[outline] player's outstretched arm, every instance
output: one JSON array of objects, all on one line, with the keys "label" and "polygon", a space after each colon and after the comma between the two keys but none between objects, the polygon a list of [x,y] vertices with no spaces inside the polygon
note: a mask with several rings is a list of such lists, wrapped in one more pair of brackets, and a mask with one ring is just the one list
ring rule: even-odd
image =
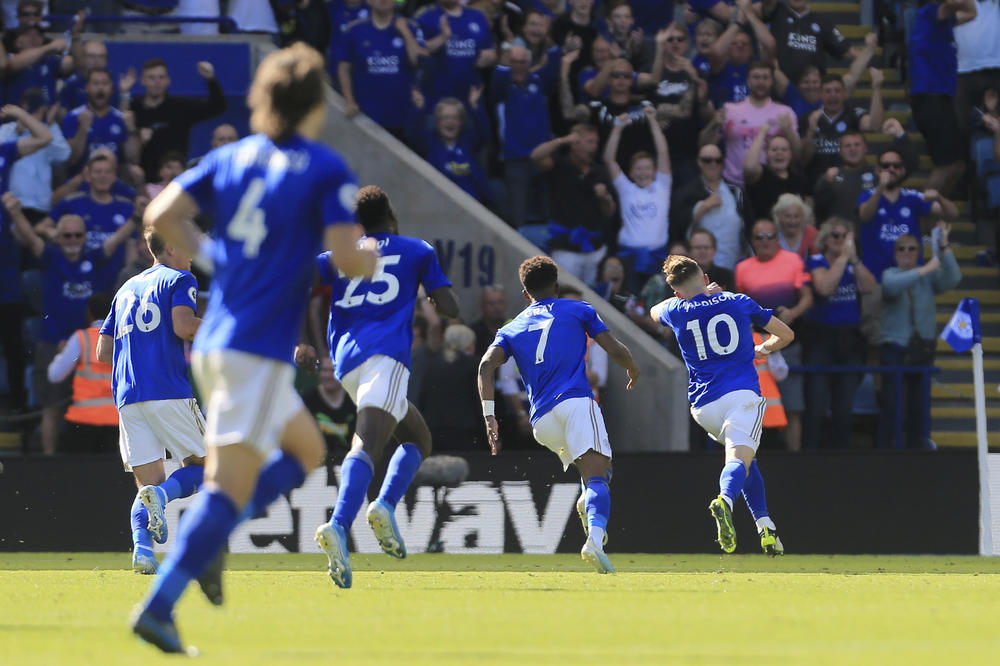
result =
[{"label": "player's outstretched arm", "polygon": [[772,316],[769,323],[763,328],[772,335],[762,343],[756,346],[755,350],[758,355],[767,355],[788,346],[794,339],[795,335],[791,328],[776,316]]},{"label": "player's outstretched arm", "polygon": [[666,307],[667,302],[670,300],[669,298],[664,300],[650,308],[649,313],[650,318],[658,324],[662,325],[660,319],[661,314]]},{"label": "player's outstretched arm", "polygon": [[429,294],[428,298],[434,306],[438,315],[454,319],[460,316],[459,304],[451,287],[445,286],[434,290]]},{"label": "player's outstretched arm", "polygon": [[499,438],[498,425],[495,417],[494,386],[494,379],[496,371],[506,360],[506,353],[499,347],[494,345],[489,347],[480,361],[478,375],[478,386],[483,408],[483,414],[492,455],[498,455],[502,446]]},{"label": "player's outstretched arm", "polygon": [[597,335],[594,339],[608,354],[616,363],[625,369],[629,380],[626,389],[631,391],[640,373],[638,366],[636,365],[629,349],[609,332],[606,330]]},{"label": "player's outstretched arm", "polygon": [[96,349],[96,353],[98,360],[104,363],[111,364],[113,360],[113,340],[111,336],[106,334],[101,334],[98,339]]},{"label": "player's outstretched arm", "polygon": [[173,246],[185,255],[193,257],[198,254],[199,242],[193,225],[189,224],[189,220],[199,212],[199,208],[193,197],[189,194],[175,181],[171,183],[149,203],[143,216],[144,225],[152,225],[155,230],[168,244]]}]

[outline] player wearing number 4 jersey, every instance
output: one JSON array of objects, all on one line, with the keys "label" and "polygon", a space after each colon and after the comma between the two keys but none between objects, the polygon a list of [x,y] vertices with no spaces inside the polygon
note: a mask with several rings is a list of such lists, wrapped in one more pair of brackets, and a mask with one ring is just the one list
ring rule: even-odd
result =
[{"label": "player wearing number 4 jersey", "polygon": [[400,443],[391,458],[378,498],[369,505],[366,516],[384,552],[403,559],[407,552],[395,520],[395,509],[423,460],[431,451],[431,435],[419,411],[407,398],[414,312],[419,286],[423,287],[442,316],[458,317],[458,303],[431,247],[426,241],[397,235],[398,221],[387,195],[378,187],[369,185],[358,191],[356,216],[381,253],[370,281],[349,278],[331,268],[328,252],[316,258],[322,282],[332,286],[328,333],[329,348],[337,377],[359,410],[351,449],[341,467],[341,483],[332,519],[316,528],[316,541],[329,557],[329,574],[338,587],[351,588],[352,576],[346,538],[365,498],[378,460],[393,433]]},{"label": "player wearing number 4 jersey", "polygon": [[[165,242],[148,226],[144,231],[144,238],[154,258],[154,265],[126,282],[117,293],[101,329],[97,345],[97,358],[113,365],[112,388],[119,414],[120,450],[126,471],[131,470],[139,487],[130,515],[133,541],[133,570],[147,575],[156,572],[157,562],[153,555],[152,539],[164,544],[168,531],[164,511],[166,502],[191,495],[202,482],[204,458],[204,420],[195,399],[188,377],[183,341],[194,339],[201,321],[196,317],[198,286],[190,270],[190,259]],[[165,479],[164,463],[165,449],[184,465]]]},{"label": "player wearing number 4 jersey", "polygon": [[335,252],[337,267],[349,276],[372,276],[377,255],[371,246],[357,244],[362,234],[351,209],[358,186],[341,157],[316,141],[325,122],[325,66],[319,53],[301,43],[268,55],[258,67],[248,98],[254,135],[210,152],[198,165],[175,179],[146,209],[145,221],[183,254],[194,254],[199,244],[188,219],[202,209],[214,219],[216,240],[211,254],[216,266],[209,306],[193,345],[192,366],[199,389],[207,403],[205,488],[196,497],[179,526],[177,545],[164,561],[150,593],[132,620],[133,632],[166,652],[185,652],[173,621],[173,608],[189,582],[196,577],[212,603],[221,603],[221,562],[220,555],[244,508],[252,501],[255,513],[283,492],[301,485],[307,473],[323,461],[325,449],[320,431],[294,389],[293,353],[306,307],[314,258],[324,244]]},{"label": "player wearing number 4 jersey", "polygon": [[[717,524],[718,542],[725,553],[733,553],[736,547],[736,536],[732,520],[733,501],[741,491],[755,519],[763,551],[772,556],[782,554],[783,547],[767,509],[764,482],[755,458],[760,439],[765,403],[753,363],[755,355],[766,355],[787,346],[794,338],[793,332],[779,319],[745,295],[723,291],[706,276],[694,259],[672,254],[662,266],[668,283],[676,295],[654,306],[649,313],[655,321],[672,328],[689,371],[688,393],[693,417],[713,439],[725,446],[725,463],[720,479],[720,494],[710,504],[709,509]],[[752,336],[753,324],[771,333],[769,338],[755,347]]]},{"label": "player wearing number 4 jersey", "polygon": [[501,446],[494,411],[494,372],[512,355],[528,392],[534,437],[544,446],[558,455],[565,469],[575,464],[586,487],[584,502],[587,519],[587,539],[581,551],[582,558],[591,563],[599,574],[614,573],[614,569],[603,550],[603,542],[610,510],[611,447],[601,411],[595,400],[586,375],[587,337],[591,337],[626,371],[629,378],[627,389],[631,390],[639,373],[629,350],[611,334],[592,306],[584,302],[558,298],[558,267],[549,257],[534,256],[521,263],[519,273],[524,296],[531,304],[510,322],[501,328],[480,362],[478,382],[487,432],[493,455],[498,455]]}]

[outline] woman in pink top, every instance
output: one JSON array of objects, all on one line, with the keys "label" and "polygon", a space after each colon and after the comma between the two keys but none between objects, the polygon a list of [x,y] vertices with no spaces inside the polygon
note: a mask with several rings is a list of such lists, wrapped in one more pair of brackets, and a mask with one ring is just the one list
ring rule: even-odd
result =
[{"label": "woman in pink top", "polygon": [[812,209],[797,194],[786,193],[780,196],[771,211],[773,220],[778,228],[780,248],[796,253],[804,259],[817,252],[815,243],[818,233],[815,227]]}]

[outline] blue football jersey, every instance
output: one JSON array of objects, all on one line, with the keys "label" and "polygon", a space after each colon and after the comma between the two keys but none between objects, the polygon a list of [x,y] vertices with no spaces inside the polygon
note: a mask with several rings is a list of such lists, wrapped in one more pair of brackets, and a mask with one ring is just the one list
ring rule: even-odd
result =
[{"label": "blue football jersey", "polygon": [[422,283],[427,293],[451,285],[441,268],[433,248],[423,240],[385,233],[377,233],[370,236],[376,240],[380,256],[371,281],[345,277],[333,269],[329,261],[330,253],[325,251],[316,258],[321,282],[332,286],[328,333],[329,348],[338,380],[374,355],[386,355],[409,368],[411,364],[412,324],[418,289]]},{"label": "blue football jersey", "polygon": [[193,392],[188,377],[183,341],[173,330],[172,309],[179,306],[197,309],[197,282],[190,272],[177,270],[161,265],[155,265],[125,282],[117,293],[99,333],[113,337],[113,362],[112,387],[118,409],[128,404],[156,400],[192,398]]},{"label": "blue football jersey", "polygon": [[765,327],[771,319],[772,310],[763,308],[746,295],[728,292],[724,292],[711,296],[703,294],[689,300],[671,297],[660,317],[660,322],[672,328],[689,371],[688,397],[693,407],[699,407],[714,401],[727,394],[739,390],[751,390],[760,395],[760,387],[753,361],[755,356],[752,326]]},{"label": "blue football jersey", "polygon": [[194,344],[194,351],[203,352],[219,349],[231,349],[291,363],[313,276],[313,259],[321,249],[325,226],[340,223],[354,223],[353,205],[357,189],[356,179],[340,156],[320,143],[296,136],[279,145],[263,135],[253,135],[210,152],[195,166],[175,179],[215,221],[215,241],[213,255],[215,269],[207,312]]},{"label": "blue football jersey", "polygon": [[594,397],[586,373],[587,336],[594,337],[608,329],[593,307],[586,302],[564,299],[543,299],[533,303],[498,331],[492,344],[501,348],[508,357],[513,356],[528,394],[530,406],[530,419],[533,424],[563,400],[578,397]]}]

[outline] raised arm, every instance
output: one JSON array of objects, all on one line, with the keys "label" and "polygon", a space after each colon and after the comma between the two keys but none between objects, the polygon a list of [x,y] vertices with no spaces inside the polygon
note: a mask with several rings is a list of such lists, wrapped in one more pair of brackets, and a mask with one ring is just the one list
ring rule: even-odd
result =
[{"label": "raised arm", "polygon": [[501,443],[499,437],[498,426],[495,416],[495,395],[494,378],[497,370],[506,360],[506,353],[499,347],[494,345],[489,347],[480,361],[478,372],[478,389],[482,404],[487,433],[492,455],[498,455],[501,449]]},{"label": "raised arm", "polygon": [[818,126],[819,117],[823,113],[822,109],[817,109],[809,113],[808,119],[808,123],[806,132],[800,143],[800,163],[806,165],[810,162],[815,152],[815,136]]},{"label": "raised arm", "polygon": [[953,220],[957,218],[959,214],[959,210],[955,204],[941,194],[937,190],[929,189],[924,192],[924,199],[932,202],[931,213],[947,220]]},{"label": "raised arm", "polygon": [[671,165],[667,141],[662,129],[658,123],[656,109],[651,106],[643,107],[643,112],[650,129],[657,155],[657,171],[664,174],[671,174]]},{"label": "raised arm", "polygon": [[622,172],[617,162],[616,158],[619,145],[624,126],[628,124],[629,114],[621,114],[616,118],[611,132],[608,137],[603,155],[605,164],[613,181],[617,179]]},{"label": "raised arm", "polygon": [[872,95],[868,114],[862,118],[860,125],[861,130],[867,132],[871,132],[881,128],[883,122],[884,108],[882,96],[882,86],[884,79],[884,75],[882,71],[873,67],[869,69],[871,77]]},{"label": "raised arm", "polygon": [[19,157],[24,157],[38,151],[52,142],[53,134],[48,126],[20,107],[13,105],[5,105],[0,110],[0,116],[8,117],[21,121],[32,136],[18,139],[17,144]]},{"label": "raised arm", "polygon": [[36,257],[41,256],[45,248],[45,242],[35,231],[23,213],[20,200],[11,192],[5,192],[2,197],[2,202],[12,221],[16,232],[15,236],[21,244],[26,246]]},{"label": "raised arm", "polygon": [[725,65],[728,60],[731,42],[740,31],[740,26],[733,21],[712,45],[710,51],[709,60],[711,71],[715,73],[721,70]]},{"label": "raised arm", "polygon": [[870,222],[878,209],[880,200],[887,186],[891,176],[887,171],[880,171],[878,183],[870,198],[858,206],[858,215],[861,222]]},{"label": "raised arm", "polygon": [[605,330],[597,335],[594,339],[608,354],[618,365],[625,369],[629,380],[625,390],[631,390],[640,374],[640,371],[633,358],[629,349],[607,330]]},{"label": "raised arm", "polygon": [[763,166],[760,159],[766,137],[770,129],[770,125],[762,125],[759,129],[746,155],[743,166],[743,170],[745,181],[748,186],[756,184],[761,179],[763,172]]},{"label": "raised arm", "polygon": [[874,55],[878,45],[878,37],[876,33],[870,32],[865,37],[865,44],[863,48],[853,60],[846,75],[842,78],[848,95],[853,93],[863,73]]},{"label": "raised arm", "polygon": [[409,21],[404,17],[400,16],[395,19],[395,28],[404,41],[405,48],[408,60],[411,66],[416,67],[420,56],[426,54],[426,52],[417,41],[410,28]]},{"label": "raised arm", "polygon": [[[67,161],[70,164],[74,164],[79,161],[83,154],[85,149],[88,134],[93,122],[94,117],[93,112],[87,107],[79,113],[76,118],[77,126],[76,132],[72,137],[66,136],[67,142],[71,150],[70,156]],[[64,125],[71,117],[71,116],[64,119]]]},{"label": "raised arm", "polygon": [[755,37],[760,47],[761,53],[761,59],[768,60],[772,54],[776,54],[776,44],[775,40],[767,26],[754,9],[750,0],[737,0],[736,4],[739,9],[742,16],[749,23]]},{"label": "raised arm", "polygon": [[136,229],[136,224],[135,219],[130,217],[110,237],[106,238],[102,244],[102,249],[106,257],[109,257],[114,254],[118,247],[132,236]]},{"label": "raised arm", "polygon": [[551,170],[554,165],[552,156],[558,149],[567,144],[572,140],[572,135],[568,135],[563,137],[558,137],[538,145],[529,156],[539,171],[545,172]]},{"label": "raised arm", "polygon": [[437,36],[425,42],[425,47],[428,53],[435,53],[443,47],[448,41],[452,34],[450,25],[447,13],[442,13],[439,19],[439,32]]}]

